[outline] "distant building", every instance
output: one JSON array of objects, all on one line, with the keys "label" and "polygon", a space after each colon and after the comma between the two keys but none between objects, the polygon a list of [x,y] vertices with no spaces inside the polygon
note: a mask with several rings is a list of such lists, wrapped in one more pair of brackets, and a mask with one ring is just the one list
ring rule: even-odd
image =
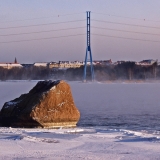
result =
[{"label": "distant building", "polygon": [[48,62],[48,67],[51,68],[59,68],[59,63],[57,62],[50,62],[49,64]]},{"label": "distant building", "polygon": [[93,61],[93,64],[96,65],[103,65],[103,66],[107,65],[111,65],[112,64],[112,60],[111,59],[109,60],[97,60]]},{"label": "distant building", "polygon": [[82,66],[83,64],[84,66],[84,63],[79,61],[71,61],[73,62],[67,61],[61,61],[57,62],[52,62],[48,63],[48,67],[51,68],[78,68]]},{"label": "distant building", "polygon": [[123,60],[115,62],[114,61],[114,65],[116,65],[121,64],[127,62]]},{"label": "distant building", "polygon": [[148,59],[149,60],[144,60],[136,63],[136,65],[141,65],[145,66],[152,65],[157,62],[158,64],[158,60]]},{"label": "distant building", "polygon": [[29,68],[33,66],[35,64],[20,64],[25,68]]},{"label": "distant building", "polygon": [[23,66],[17,62],[17,59],[15,57],[14,63],[0,63],[0,67],[7,68],[5,69],[18,68],[22,68]]},{"label": "distant building", "polygon": [[43,62],[37,62],[33,64],[33,66],[40,67],[47,67],[47,64],[49,63]]},{"label": "distant building", "polygon": [[15,56],[15,60],[14,63],[17,64],[17,60]]},{"label": "distant building", "polygon": [[20,64],[18,63],[14,64],[16,63],[0,63],[0,67],[2,67],[8,69],[15,68],[16,67],[21,68],[24,67]]}]

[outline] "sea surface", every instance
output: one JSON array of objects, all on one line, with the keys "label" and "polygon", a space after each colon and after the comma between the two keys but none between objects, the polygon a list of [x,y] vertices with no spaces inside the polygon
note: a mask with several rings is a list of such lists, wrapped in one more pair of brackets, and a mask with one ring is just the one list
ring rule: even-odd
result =
[{"label": "sea surface", "polygon": [[81,118],[78,124],[80,126],[103,126],[114,129],[124,129],[135,130],[160,131],[160,83],[114,83],[110,84],[100,83],[70,83],[76,105],[81,113]]},{"label": "sea surface", "polygon": [[[80,121],[78,123],[78,127],[103,127],[111,129],[124,129],[138,131],[142,131],[142,130],[150,132],[155,132],[160,133],[160,83],[103,83],[95,82],[91,83],[73,82],[67,82],[70,84],[74,100],[77,107],[80,111],[81,115]],[[7,81],[5,82],[0,82],[0,109],[3,105],[6,101],[9,101],[19,96],[23,93],[27,93],[38,81]]]}]

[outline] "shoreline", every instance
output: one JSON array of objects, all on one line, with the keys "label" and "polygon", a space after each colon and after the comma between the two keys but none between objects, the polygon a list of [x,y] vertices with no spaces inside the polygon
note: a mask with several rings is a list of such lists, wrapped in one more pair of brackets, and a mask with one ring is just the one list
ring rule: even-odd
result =
[{"label": "shoreline", "polygon": [[[97,82],[100,83],[160,83],[160,79],[158,80],[110,80],[100,81],[94,80],[93,83]],[[0,80],[0,82],[34,82],[43,81],[47,79],[40,79],[38,80],[6,80],[4,81]],[[72,80],[67,80],[63,79],[64,81],[71,82],[79,82],[88,83],[88,82],[90,83],[93,81],[87,81],[85,82],[77,80],[77,81],[76,80],[70,81]],[[46,80],[51,80],[55,81],[57,79],[48,79]]]},{"label": "shoreline", "polygon": [[160,80],[109,80],[105,81],[98,81],[96,82],[107,83],[160,83]]}]

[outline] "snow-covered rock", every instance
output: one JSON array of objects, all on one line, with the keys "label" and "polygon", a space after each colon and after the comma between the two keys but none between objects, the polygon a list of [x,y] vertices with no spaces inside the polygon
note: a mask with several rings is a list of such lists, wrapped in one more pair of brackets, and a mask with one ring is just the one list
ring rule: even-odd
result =
[{"label": "snow-covered rock", "polygon": [[20,97],[13,100],[5,103],[0,113],[0,125],[3,126],[28,127],[42,127],[46,128],[69,127],[74,127],[78,121],[80,117],[80,114],[74,103],[71,92],[70,86],[64,81],[54,81],[48,80],[50,81],[39,81],[36,86],[31,89],[29,93],[21,95]]}]

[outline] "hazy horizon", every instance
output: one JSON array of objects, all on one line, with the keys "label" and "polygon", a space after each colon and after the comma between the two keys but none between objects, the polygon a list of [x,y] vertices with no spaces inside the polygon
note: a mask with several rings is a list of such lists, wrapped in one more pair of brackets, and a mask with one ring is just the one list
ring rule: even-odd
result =
[{"label": "hazy horizon", "polygon": [[[21,0],[1,0],[0,7],[1,12],[0,15],[0,45],[1,49],[0,56],[0,62],[13,62],[16,56],[19,63],[48,62],[53,61],[66,60],[73,61],[75,60],[84,61],[86,48],[86,11],[91,11],[91,44],[93,60],[107,60],[111,59],[113,61],[121,60],[140,61],[144,59],[160,59],[159,50],[160,52],[160,9],[159,11],[160,1],[156,0],[151,1],[149,0],[134,1],[128,0],[122,0],[118,2],[115,0],[76,0],[78,1],[70,0],[60,0],[62,1],[54,0],[27,0],[29,1]],[[42,40],[25,41],[32,39],[44,39]],[[64,37],[62,36],[75,35],[70,37]],[[54,37],[62,37],[60,38],[52,38]],[[10,43],[12,41],[19,41]],[[132,39],[138,39],[136,40],[130,40]],[[28,34],[33,32],[33,34]]]}]

